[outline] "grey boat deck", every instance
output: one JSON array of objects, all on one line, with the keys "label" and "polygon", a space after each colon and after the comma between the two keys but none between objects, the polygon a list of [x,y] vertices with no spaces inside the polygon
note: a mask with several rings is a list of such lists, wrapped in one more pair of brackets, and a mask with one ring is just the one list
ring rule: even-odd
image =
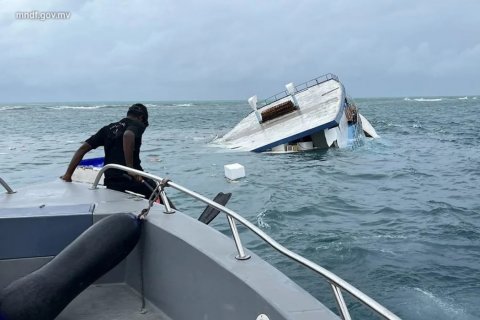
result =
[{"label": "grey boat deck", "polygon": [[[211,227],[178,211],[173,214],[165,214],[163,206],[155,204],[144,223],[140,245],[125,260],[72,301],[57,318],[63,320],[96,319],[185,319],[234,320],[255,319],[261,314],[267,314],[270,319],[321,320],[339,320],[338,316],[275,268],[247,249],[250,259],[242,261],[235,259],[236,252],[233,240]],[[35,230],[38,220],[46,217],[52,220],[50,226],[58,223],[66,228],[67,224],[60,222],[65,217],[72,219],[80,214],[73,207],[81,204],[81,215],[93,223],[110,214],[125,212],[138,213],[147,205],[146,201],[131,195],[101,188],[91,190],[88,185],[76,183],[66,183],[59,180],[20,189],[14,194],[0,194],[0,202],[5,214],[0,217],[1,224],[19,220],[20,215],[25,230]],[[29,248],[31,233],[16,244],[18,251],[6,252],[0,260],[0,290],[13,281],[34,271],[53,258],[48,246],[38,248],[28,256],[16,254]],[[145,298],[152,303],[147,305],[147,313],[141,313],[141,275],[143,275]],[[57,243],[51,248],[57,248],[58,241],[68,241],[55,236],[51,241]],[[31,212],[27,217],[24,211]],[[61,211],[61,215],[53,214]]]},{"label": "grey boat deck", "polygon": [[96,284],[91,286],[77,297],[57,318],[57,320],[129,320],[170,320],[163,313],[147,302],[145,310],[142,310],[142,300],[138,293],[126,284]]}]

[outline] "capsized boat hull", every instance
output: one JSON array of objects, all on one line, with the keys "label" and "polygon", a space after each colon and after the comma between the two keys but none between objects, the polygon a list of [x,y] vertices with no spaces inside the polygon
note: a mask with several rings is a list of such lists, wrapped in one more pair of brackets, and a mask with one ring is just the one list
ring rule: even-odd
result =
[{"label": "capsized boat hull", "polygon": [[[362,127],[362,123],[358,116],[358,109],[352,100],[347,97],[344,87],[335,75],[326,75],[296,87],[293,95],[286,94],[282,97],[266,105],[251,113],[237,124],[232,130],[215,142],[229,149],[258,152],[288,152],[331,147],[346,147],[365,136]],[[279,112],[272,116],[272,111],[288,104],[294,106],[289,110]],[[308,85],[313,81],[313,85]]]}]

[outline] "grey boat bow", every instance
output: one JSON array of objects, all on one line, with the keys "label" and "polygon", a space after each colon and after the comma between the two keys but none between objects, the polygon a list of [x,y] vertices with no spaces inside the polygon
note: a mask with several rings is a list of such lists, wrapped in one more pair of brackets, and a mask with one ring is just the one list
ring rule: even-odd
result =
[{"label": "grey boat bow", "polygon": [[[399,319],[395,314],[335,274],[282,246],[263,231],[234,211],[178,184],[154,175],[118,165],[110,164],[101,169],[90,189],[84,184],[56,181],[36,186],[32,185],[13,193],[11,188],[2,180],[7,192],[0,197],[0,234],[8,234],[1,228],[18,228],[17,237],[21,237],[21,231],[30,230],[29,237],[15,244],[17,250],[12,253],[10,242],[4,240],[0,246],[0,289],[12,281],[35,270],[52,259],[56,252],[51,250],[55,244],[45,244],[48,249],[32,246],[28,239],[43,231],[35,228],[38,222],[49,218],[49,225],[52,232],[61,230],[66,220],[81,219],[89,225],[106,216],[120,212],[145,213],[146,217],[141,242],[133,252],[118,266],[77,297],[60,315],[58,319],[194,319],[339,319],[352,319],[342,294],[348,294],[385,319]],[[180,212],[175,212],[164,200],[165,206],[142,200],[135,196],[97,187],[103,172],[113,168],[118,169],[152,179],[157,182],[157,189],[162,199],[166,199],[166,188],[175,189],[225,213],[232,233],[234,246],[228,237],[210,227]],[[279,271],[243,246],[237,227],[238,222],[283,255],[312,270],[325,279],[331,287],[338,309],[337,315]],[[71,239],[64,235],[51,240],[58,246],[66,246]],[[84,208],[82,213],[76,212],[72,207]],[[14,252],[30,252],[19,256]]]}]

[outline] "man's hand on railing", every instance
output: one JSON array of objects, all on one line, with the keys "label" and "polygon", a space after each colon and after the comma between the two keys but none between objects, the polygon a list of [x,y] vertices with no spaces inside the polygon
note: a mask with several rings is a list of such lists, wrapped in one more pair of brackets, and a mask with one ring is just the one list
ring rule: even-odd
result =
[{"label": "man's hand on railing", "polygon": [[134,173],[128,172],[128,176],[132,178],[135,182],[142,183],[143,181],[143,177]]}]

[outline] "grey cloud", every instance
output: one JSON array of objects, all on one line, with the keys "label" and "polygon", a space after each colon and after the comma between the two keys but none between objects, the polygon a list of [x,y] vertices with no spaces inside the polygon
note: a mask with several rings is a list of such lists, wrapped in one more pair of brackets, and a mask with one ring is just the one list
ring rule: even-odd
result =
[{"label": "grey cloud", "polygon": [[[86,1],[82,2],[52,1],[43,3],[41,8],[32,0],[17,4],[13,1],[1,1],[0,24],[2,36],[0,40],[0,100],[9,101],[35,100],[39,101],[74,100],[244,99],[253,94],[265,96],[282,89],[284,84],[291,81],[299,83],[326,72],[337,73],[353,96],[452,95],[476,94],[480,85],[474,70],[480,70],[480,40],[477,35],[480,25],[477,15],[480,5],[475,1],[464,1],[461,6],[451,0],[439,4],[434,1],[304,1],[300,2],[288,1],[158,1],[148,0],[126,1]],[[33,10],[71,10],[71,19],[67,21],[19,21],[14,19],[14,11]]]}]

